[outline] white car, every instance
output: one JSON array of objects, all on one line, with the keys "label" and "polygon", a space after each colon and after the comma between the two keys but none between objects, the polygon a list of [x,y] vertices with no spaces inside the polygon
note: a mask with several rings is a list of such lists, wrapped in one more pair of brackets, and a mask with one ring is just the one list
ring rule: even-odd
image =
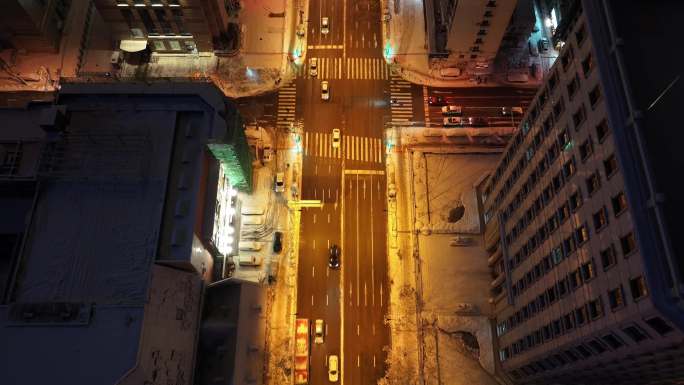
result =
[{"label": "white car", "polygon": [[328,17],[322,17],[321,22],[321,33],[324,34],[328,34],[329,32],[329,21]]},{"label": "white car", "polygon": [[318,73],[317,70],[317,58],[311,58],[310,61],[309,68],[310,76],[312,77],[316,77]]},{"label": "white car", "polygon": [[340,131],[338,128],[334,128],[332,131],[332,147],[334,148],[338,148],[340,147],[341,135]]},{"label": "white car", "polygon": [[448,106],[443,106],[441,109],[443,115],[448,115],[446,116],[455,115],[461,115],[462,113],[462,108],[461,106],[451,105],[446,105]]},{"label": "white car", "polygon": [[317,319],[316,321],[315,319],[314,330],[314,343],[319,344],[323,343],[324,341],[324,321],[321,319]]},{"label": "white car", "polygon": [[330,98],[330,92],[329,85],[328,81],[322,81],[321,84],[321,99],[325,101],[329,100]]},{"label": "white car", "polygon": [[444,117],[443,120],[443,125],[446,126],[459,126],[463,125],[463,122],[461,118],[452,116],[453,117]]},{"label": "white car", "polygon": [[337,355],[330,355],[328,359],[328,367],[329,381],[332,382],[337,382],[339,377],[339,360]]}]

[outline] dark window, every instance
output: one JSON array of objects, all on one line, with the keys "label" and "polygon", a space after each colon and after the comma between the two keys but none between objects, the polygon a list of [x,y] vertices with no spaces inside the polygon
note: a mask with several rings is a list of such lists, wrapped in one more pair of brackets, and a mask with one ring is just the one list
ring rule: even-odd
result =
[{"label": "dark window", "polygon": [[571,101],[579,88],[580,84],[579,83],[579,78],[576,74],[566,86],[569,98]]},{"label": "dark window", "polygon": [[579,270],[574,270],[568,274],[568,278],[570,287],[571,290],[575,290],[577,288],[582,285],[581,275]]},{"label": "dark window", "polygon": [[573,312],[570,312],[563,316],[563,322],[565,330],[570,330],[574,329],[575,325],[575,320]]},{"label": "dark window", "polygon": [[635,342],[638,343],[648,338],[650,338],[649,337],[644,330],[640,327],[636,325],[632,325],[622,329],[623,332]]},{"label": "dark window", "polygon": [[555,319],[557,320],[552,321],[552,324],[553,332],[555,336],[559,336],[562,335],[563,331],[561,321],[560,319]]},{"label": "dark window", "polygon": [[623,256],[627,256],[636,250],[636,242],[635,237],[633,232],[631,232],[620,238],[621,245]]},{"label": "dark window", "polygon": [[559,76],[557,71],[554,71],[552,75],[550,77],[548,81],[548,84],[550,92],[552,92],[555,88],[558,83]]},{"label": "dark window", "polygon": [[570,215],[570,211],[567,202],[560,207],[558,209],[558,218],[560,223],[564,222]]},{"label": "dark window", "polygon": [[609,247],[600,251],[600,255],[603,269],[606,270],[613,266],[617,263],[616,253],[614,245],[611,243]]},{"label": "dark window", "polygon": [[593,69],[594,67],[593,58],[591,53],[589,53],[582,62],[582,67],[585,78],[587,78]]},{"label": "dark window", "polygon": [[623,290],[622,285],[608,291],[609,303],[610,308],[614,311],[621,308],[625,306],[625,302]]},{"label": "dark window", "polygon": [[552,333],[550,324],[548,325],[543,326],[542,331],[542,333],[544,341],[547,341],[552,339]]},{"label": "dark window", "polygon": [[585,108],[583,104],[581,104],[579,108],[573,114],[573,123],[576,131],[580,130],[579,129],[582,124],[586,119],[586,112]]},{"label": "dark window", "polygon": [[646,296],[648,292],[645,280],[643,276],[639,276],[629,280],[631,293],[633,300],[637,300]]},{"label": "dark window", "polygon": [[597,233],[602,230],[602,229],[608,225],[608,217],[607,210],[605,206],[601,207],[596,213],[593,214],[593,222],[595,230]]},{"label": "dark window", "polygon": [[593,145],[592,140],[590,135],[580,146],[579,149],[581,160],[584,161],[593,153]]},{"label": "dark window", "polygon": [[577,346],[576,345],[575,350],[580,353],[580,355],[586,359],[592,356],[592,352],[584,345],[581,344]]},{"label": "dark window", "polygon": [[588,316],[587,311],[585,305],[574,310],[575,319],[576,323],[576,326],[579,327],[583,325],[587,322],[588,318]]},{"label": "dark window", "polygon": [[572,235],[568,237],[563,241],[563,247],[565,255],[568,256],[573,253],[576,249],[576,245],[574,237]]},{"label": "dark window", "polygon": [[148,35],[157,35],[160,33],[159,32],[147,9],[143,8],[137,8],[137,11],[147,31]]},{"label": "dark window", "polygon": [[561,246],[556,246],[558,247],[553,248],[550,255],[552,260],[554,264],[555,265],[559,264],[562,261],[563,257],[563,252]]},{"label": "dark window", "polygon": [[572,60],[574,57],[574,52],[571,45],[567,44],[566,47],[566,51],[562,54],[561,58],[561,62],[564,70],[567,70],[568,66],[571,64]]},{"label": "dark window", "polygon": [[564,278],[560,280],[559,280],[557,285],[558,287],[558,293],[560,298],[563,298],[568,292],[568,288],[567,277]]},{"label": "dark window", "polygon": [[590,196],[596,191],[600,188],[601,183],[600,180],[600,176],[598,171],[595,171],[594,173],[589,176],[586,180],[587,191]]},{"label": "dark window", "polygon": [[554,104],[553,109],[555,119],[559,121],[560,117],[564,111],[564,103],[562,97],[558,102]]},{"label": "dark window", "polygon": [[617,160],[614,154],[613,154],[606,158],[603,162],[604,167],[605,169],[606,177],[609,179],[618,169],[618,165]]},{"label": "dark window", "polygon": [[537,297],[537,308],[541,311],[546,308],[546,299],[544,295],[542,294]]},{"label": "dark window", "polygon": [[575,238],[578,246],[583,244],[589,240],[589,231],[586,224],[583,224],[575,230]]},{"label": "dark window", "polygon": [[665,335],[673,331],[673,328],[662,319],[659,317],[655,317],[647,320],[645,322],[659,334],[661,335]]},{"label": "dark window", "polygon": [[609,133],[610,132],[607,120],[603,119],[596,127],[596,131],[597,139],[601,144],[605,138]]},{"label": "dark window", "polygon": [[621,192],[611,198],[612,206],[614,214],[616,217],[624,211],[626,210],[627,206],[627,200],[625,194]]},{"label": "dark window", "polygon": [[567,360],[561,355],[559,354],[555,354],[553,357],[557,363],[561,364],[559,365],[563,365],[567,364]]},{"label": "dark window", "polygon": [[603,341],[609,345],[612,349],[617,349],[623,346],[624,346],[624,342],[616,335],[612,333],[610,333],[602,337]]},{"label": "dark window", "polygon": [[583,201],[580,188],[578,189],[570,196],[569,201],[569,206],[571,211],[574,212],[579,208],[582,206]]},{"label": "dark window", "polygon": [[558,219],[556,215],[552,215],[548,220],[547,223],[547,227],[549,234],[553,233],[558,227]]},{"label": "dark window", "polygon": [[580,358],[573,350],[569,349],[564,352],[565,356],[572,362],[575,362],[579,360]]},{"label": "dark window", "polygon": [[592,109],[594,109],[596,105],[601,98],[601,91],[599,85],[597,84],[589,93],[589,99]]},{"label": "dark window", "polygon": [[586,28],[584,24],[582,24],[575,33],[576,42],[578,47],[582,47],[581,46],[584,41],[586,36]]},{"label": "dark window", "polygon": [[480,29],[477,35],[480,36],[485,36],[487,33],[487,31],[483,29]]},{"label": "dark window", "polygon": [[588,261],[580,266],[580,270],[583,282],[587,282],[595,277],[595,272],[594,268],[593,261]]},{"label": "dark window", "polygon": [[600,341],[597,339],[596,339],[589,341],[589,345],[596,354],[601,354],[607,350],[606,346]]},{"label": "dark window", "polygon": [[600,295],[599,297],[598,297],[594,300],[588,302],[587,305],[588,313],[589,317],[591,320],[595,320],[603,316],[603,307]]},{"label": "dark window", "polygon": [[555,302],[557,298],[557,289],[555,285],[547,289],[546,293],[547,295],[548,303],[551,304]]}]

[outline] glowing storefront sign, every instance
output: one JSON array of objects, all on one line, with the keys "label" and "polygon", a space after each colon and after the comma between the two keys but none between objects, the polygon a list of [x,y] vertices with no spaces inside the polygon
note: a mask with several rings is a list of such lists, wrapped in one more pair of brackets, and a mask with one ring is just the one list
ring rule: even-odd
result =
[{"label": "glowing storefront sign", "polygon": [[219,168],[219,172],[216,199],[216,209],[214,215],[214,222],[212,238],[213,243],[221,254],[230,255],[233,251],[234,240],[235,236],[234,219],[236,212],[236,207],[237,192],[231,185],[227,175],[223,168],[225,167],[222,163]]}]

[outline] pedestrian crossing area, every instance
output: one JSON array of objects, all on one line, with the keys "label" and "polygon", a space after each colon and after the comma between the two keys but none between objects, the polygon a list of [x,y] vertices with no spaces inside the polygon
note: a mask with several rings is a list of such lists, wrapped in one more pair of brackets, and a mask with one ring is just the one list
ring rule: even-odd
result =
[{"label": "pedestrian crossing area", "polygon": [[279,89],[278,94],[278,108],[276,116],[276,126],[279,127],[289,128],[291,124],[293,124],[295,119],[296,99],[296,88],[294,82],[292,82]]},{"label": "pedestrian crossing area", "polygon": [[297,77],[307,79],[317,78],[322,80],[339,79],[370,80],[388,80],[390,77],[390,68],[382,58],[364,58],[348,57],[346,58],[338,57],[332,58],[315,58],[317,62],[317,76],[311,76],[311,68],[312,58],[308,58],[304,65],[300,66],[297,71]]},{"label": "pedestrian crossing area", "polygon": [[413,119],[413,107],[411,89],[411,84],[398,75],[393,73],[390,78],[391,122],[400,124],[404,122],[411,122]]},{"label": "pedestrian crossing area", "polygon": [[309,132],[305,132],[304,139],[304,156],[343,159],[357,161],[376,163],[382,163],[382,156],[383,150],[382,139],[378,138],[353,136],[348,136],[342,135],[339,147],[333,149],[332,142],[332,133]]}]

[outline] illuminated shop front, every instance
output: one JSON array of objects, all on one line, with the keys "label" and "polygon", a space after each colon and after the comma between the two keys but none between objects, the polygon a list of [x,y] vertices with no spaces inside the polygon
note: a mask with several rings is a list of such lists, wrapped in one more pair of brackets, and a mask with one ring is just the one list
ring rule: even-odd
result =
[{"label": "illuminated shop front", "polygon": [[231,184],[228,175],[225,171],[226,165],[221,163],[218,172],[218,180],[212,237],[212,241],[221,255],[227,256],[233,253],[235,244],[236,220],[236,215],[238,202],[237,195],[237,190]]}]

